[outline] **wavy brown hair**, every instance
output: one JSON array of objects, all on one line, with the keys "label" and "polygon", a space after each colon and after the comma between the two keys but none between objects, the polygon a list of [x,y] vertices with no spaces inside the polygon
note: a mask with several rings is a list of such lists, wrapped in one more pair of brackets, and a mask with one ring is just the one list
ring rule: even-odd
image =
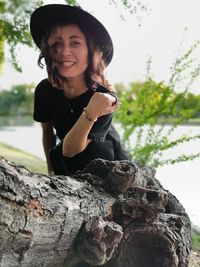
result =
[{"label": "wavy brown hair", "polygon": [[65,22],[57,24],[46,32],[42,40],[40,48],[41,52],[38,59],[38,64],[41,68],[45,67],[41,60],[44,58],[47,70],[49,80],[53,86],[62,89],[64,85],[68,85],[68,79],[59,74],[55,67],[55,64],[50,53],[48,42],[49,37],[52,32],[58,27],[67,25],[72,24],[76,24],[80,29],[85,36],[88,50],[88,66],[85,73],[85,80],[87,87],[95,89],[98,85],[102,85],[112,91],[114,91],[112,87],[105,78],[104,72],[105,70],[105,62],[103,52],[92,37],[87,30],[77,23],[71,22],[67,21],[69,22]]}]

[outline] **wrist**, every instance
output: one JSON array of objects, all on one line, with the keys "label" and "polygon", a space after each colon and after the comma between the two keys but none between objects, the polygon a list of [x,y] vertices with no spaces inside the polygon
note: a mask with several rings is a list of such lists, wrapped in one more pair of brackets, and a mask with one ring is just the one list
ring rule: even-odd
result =
[{"label": "wrist", "polygon": [[97,121],[97,117],[94,117],[89,114],[87,108],[84,108],[82,114],[87,121],[95,123]]}]

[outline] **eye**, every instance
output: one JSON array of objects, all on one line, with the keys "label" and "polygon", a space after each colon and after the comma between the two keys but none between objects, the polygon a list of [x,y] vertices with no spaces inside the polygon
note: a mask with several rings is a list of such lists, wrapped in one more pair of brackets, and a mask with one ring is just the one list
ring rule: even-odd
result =
[{"label": "eye", "polygon": [[50,45],[50,50],[54,51],[62,46],[61,42],[56,42]]},{"label": "eye", "polygon": [[80,46],[80,42],[76,41],[72,41],[71,44],[72,47],[76,47]]}]

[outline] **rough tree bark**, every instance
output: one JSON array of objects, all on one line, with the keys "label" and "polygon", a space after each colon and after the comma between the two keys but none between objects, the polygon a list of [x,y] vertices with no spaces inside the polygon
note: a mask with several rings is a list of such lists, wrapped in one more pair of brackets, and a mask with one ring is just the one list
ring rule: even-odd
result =
[{"label": "rough tree bark", "polygon": [[82,171],[70,177],[66,176],[47,176],[30,172],[22,166],[18,166],[0,157],[0,267],[59,267],[63,266],[70,267],[81,266],[130,267],[188,267],[191,245],[190,235],[191,229],[189,217],[176,197],[162,187],[150,168],[140,168],[135,163],[128,161],[119,161],[111,162],[98,159],[93,161]]}]

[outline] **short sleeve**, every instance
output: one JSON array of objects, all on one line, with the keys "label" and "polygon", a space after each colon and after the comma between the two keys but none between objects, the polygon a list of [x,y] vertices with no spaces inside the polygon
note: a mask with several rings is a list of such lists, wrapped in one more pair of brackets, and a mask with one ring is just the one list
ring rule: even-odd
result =
[{"label": "short sleeve", "polygon": [[[93,126],[88,136],[88,138],[97,142],[104,142],[104,141],[109,130],[111,125],[112,121],[113,114],[110,114],[106,115],[99,117],[97,121]],[[109,90],[102,86],[99,86],[96,91],[98,92],[107,93],[113,95],[117,100],[117,95],[114,93],[109,91]]]},{"label": "short sleeve", "polygon": [[112,119],[112,114],[108,114],[110,115],[107,115],[99,117],[97,121],[93,126],[88,136],[88,138],[94,141],[99,142],[104,142],[106,136],[108,132],[111,125]]},{"label": "short sleeve", "polygon": [[33,117],[35,121],[42,122],[47,122],[51,121],[52,117],[51,110],[52,112],[52,101],[53,97],[52,93],[52,87],[50,83],[49,83],[47,79],[45,79],[38,84],[35,90],[34,101],[34,110]]}]

